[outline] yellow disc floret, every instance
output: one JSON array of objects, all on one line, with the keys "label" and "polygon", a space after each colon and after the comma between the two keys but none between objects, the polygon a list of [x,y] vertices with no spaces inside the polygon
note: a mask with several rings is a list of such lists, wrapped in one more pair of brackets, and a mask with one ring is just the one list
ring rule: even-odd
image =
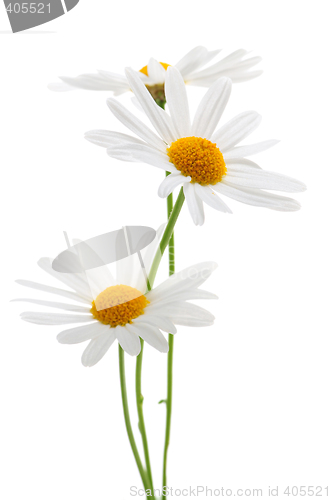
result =
[{"label": "yellow disc floret", "polygon": [[107,288],[97,296],[97,298],[92,303],[92,307],[90,311],[94,317],[96,319],[102,323],[114,327],[119,325],[123,326],[132,322],[132,320],[143,314],[144,314],[144,309],[149,303],[145,296],[138,290],[126,285],[116,285]]},{"label": "yellow disc floret", "polygon": [[198,137],[187,137],[179,139],[171,144],[167,151],[170,160],[179,171],[185,176],[190,176],[192,183],[198,183],[202,185],[214,185],[221,181],[222,177],[226,174],[227,170],[223,156],[218,147],[213,143],[206,139]]},{"label": "yellow disc floret", "polygon": [[[147,76],[149,76],[148,73],[148,66],[145,66],[139,70],[142,73]],[[167,69],[170,65],[166,63],[160,62],[160,63],[163,67],[166,71]]]}]

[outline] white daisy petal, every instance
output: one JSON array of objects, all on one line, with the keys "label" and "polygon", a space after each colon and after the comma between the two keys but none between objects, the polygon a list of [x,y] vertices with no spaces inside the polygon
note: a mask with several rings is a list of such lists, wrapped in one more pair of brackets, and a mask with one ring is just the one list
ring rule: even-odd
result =
[{"label": "white daisy petal", "polygon": [[253,56],[255,57],[248,58],[244,60],[236,62],[237,63],[232,65],[231,71],[240,73],[248,70],[262,61],[262,57],[258,56]]},{"label": "white daisy petal", "polygon": [[187,85],[197,86],[200,87],[209,88],[215,83],[216,79],[215,77],[211,77],[191,79],[191,76],[189,81],[188,79],[186,82]]},{"label": "white daisy petal", "polygon": [[241,60],[247,53],[247,51],[243,49],[239,49],[231,54],[210,66],[202,70],[196,72],[190,76],[190,82],[195,81],[195,82],[199,79],[206,79],[211,78],[215,80],[220,76],[224,76],[219,74],[237,66]]},{"label": "white daisy petal", "polygon": [[126,327],[118,326],[115,329],[115,333],[119,343],[124,351],[128,353],[128,354],[132,356],[136,356],[140,353],[141,345],[139,337],[134,333],[128,329],[128,325],[124,326]]},{"label": "white daisy petal", "polygon": [[228,169],[226,179],[227,183],[241,187],[245,187],[257,189],[264,189],[288,192],[302,192],[306,190],[306,186],[301,182],[293,178],[280,174],[257,169],[248,167],[245,172],[234,171],[230,168]]},{"label": "white daisy petal", "polygon": [[116,336],[113,328],[109,328],[107,332],[100,335],[96,338],[92,339],[84,351],[82,357],[82,364],[87,367],[91,367],[100,361],[107,352],[115,340]]},{"label": "white daisy petal", "polygon": [[243,74],[235,75],[237,76],[233,75],[231,78],[233,83],[239,83],[248,81],[252,79],[256,78],[262,74],[263,72],[262,70],[258,70],[256,71],[244,72]]},{"label": "white daisy petal", "polygon": [[137,110],[144,114],[144,111],[139,102],[135,96],[133,96],[132,98],[131,96],[131,101],[133,105],[134,105]]},{"label": "white daisy petal", "polygon": [[[186,84],[193,84],[192,77],[192,75],[198,74],[200,73],[199,69],[205,66],[209,62],[217,55],[222,51],[219,48],[218,50],[202,52],[199,57],[192,65],[188,65],[188,67],[183,71],[181,73]],[[177,65],[174,66],[177,67]]]},{"label": "white daisy petal", "polygon": [[133,325],[135,325],[141,323],[145,323],[156,327],[168,333],[174,334],[178,331],[177,330],[173,323],[166,317],[160,316],[159,314],[155,316],[153,315],[147,315],[145,314],[133,320]]},{"label": "white daisy petal", "polygon": [[[176,309],[172,315],[172,319],[174,316],[174,322],[176,325],[176,316],[183,317],[187,316],[191,319],[198,319],[204,321],[213,322],[215,318],[213,314],[201,307],[194,304],[178,301],[180,302],[176,302]],[[175,307],[171,304],[172,309]]]},{"label": "white daisy petal", "polygon": [[204,209],[202,200],[196,195],[195,190],[194,184],[188,183],[183,185],[185,198],[186,198],[188,208],[191,216],[195,225],[199,225],[200,226],[204,224],[205,217],[204,213]]},{"label": "white daisy petal", "polygon": [[[174,324],[178,324],[177,321],[177,317],[185,317],[207,321],[214,321],[214,316],[210,312],[203,308],[194,304],[188,303],[184,301],[177,301],[175,302],[170,302],[161,306],[164,312]],[[156,310],[157,310],[157,307],[150,307]]]},{"label": "white daisy petal", "polygon": [[179,71],[173,67],[169,67],[166,74],[165,87],[166,100],[168,105],[169,111],[173,121],[174,127],[179,137],[186,137],[190,135],[190,130],[191,126],[189,108],[185,84]]},{"label": "white daisy petal", "polygon": [[164,83],[165,79],[166,72],[163,66],[157,61],[153,58],[150,58],[147,69],[149,78],[155,83]]},{"label": "white daisy petal", "polygon": [[230,73],[244,74],[247,71],[257,64],[263,60],[260,56],[256,56],[243,60],[244,61],[239,61],[234,64],[234,63],[230,66],[228,66]]},{"label": "white daisy petal", "polygon": [[145,85],[149,85],[151,81],[150,78],[141,71],[135,71],[136,74]]},{"label": "white daisy petal", "polygon": [[85,139],[92,143],[101,147],[107,148],[116,145],[123,147],[133,144],[146,144],[142,141],[134,137],[124,134],[116,132],[104,130],[91,130],[85,134]]},{"label": "white daisy petal", "polygon": [[227,160],[226,167],[227,167],[227,171],[236,172],[243,172],[250,171],[254,168],[255,169],[262,170],[260,166],[256,163],[251,160],[249,160],[245,158],[237,158],[235,159],[231,159]]},{"label": "white daisy petal", "polygon": [[248,54],[248,53],[249,52],[244,49],[238,49],[214,64],[208,68],[207,67],[207,71],[214,72],[218,70],[223,69],[234,66],[234,64],[237,64],[242,58]]},{"label": "white daisy petal", "polygon": [[244,139],[258,127],[262,118],[256,111],[248,111],[238,115],[229,121],[214,133],[211,139],[212,143],[217,143],[218,148],[222,151],[223,154]]},{"label": "white daisy petal", "polygon": [[161,137],[166,143],[170,144],[175,141],[178,137],[174,129],[171,119],[163,109],[162,109],[156,104],[148,90],[140,79],[131,68],[127,68],[126,73],[130,86],[145,112],[147,116]]},{"label": "white daisy petal", "polygon": [[103,91],[108,90],[110,91],[115,90],[119,90],[118,84],[106,78],[100,74],[83,74],[76,77],[68,77],[64,76],[59,78],[67,84],[73,87],[86,90],[90,90]]},{"label": "white daisy petal", "polygon": [[203,138],[210,139],[217,125],[226,106],[231,93],[231,80],[227,78],[221,78],[214,83],[205,94],[198,108],[193,121],[192,130],[192,135]]},{"label": "white daisy petal", "polygon": [[110,329],[108,325],[101,324],[98,320],[93,322],[88,324],[89,325],[80,326],[65,330],[61,332],[57,335],[57,339],[59,343],[64,344],[74,344],[81,343],[94,338],[104,333],[107,333]]},{"label": "white daisy petal", "polygon": [[[216,262],[204,262],[190,266],[182,271],[176,273],[152,290],[146,294],[146,297],[151,303],[160,298],[164,298],[169,295],[188,289],[194,289],[201,285],[212,273],[217,267]],[[147,313],[150,311],[154,304],[145,309]]]},{"label": "white daisy petal", "polygon": [[301,206],[297,201],[290,198],[276,195],[264,191],[246,188],[240,188],[234,185],[224,182],[214,185],[214,189],[220,193],[228,197],[243,203],[250,205],[268,208],[279,211],[295,211],[299,210]]},{"label": "white daisy petal", "polygon": [[69,304],[49,301],[32,299],[27,298],[23,298],[21,299],[14,299],[10,301],[13,302],[25,302],[39,305],[43,305],[48,307],[57,308],[70,311],[75,312],[89,313],[91,308],[92,307],[87,307]]},{"label": "white daisy petal", "polygon": [[202,185],[196,183],[195,186],[195,191],[197,196],[201,198],[201,200],[213,208],[222,212],[227,213],[232,213],[228,206],[213,192],[209,186],[200,186]]},{"label": "white daisy petal", "polygon": [[173,294],[163,297],[153,301],[153,305],[159,304],[161,305],[168,302],[184,301],[191,300],[214,299],[218,299],[218,296],[210,292],[204,290],[198,289],[187,289],[181,292],[177,293],[176,294],[176,290]]},{"label": "white daisy petal", "polygon": [[107,101],[108,107],[117,119],[130,130],[153,147],[160,151],[164,152],[166,151],[166,147],[164,143],[161,139],[140,120],[115,99],[110,97]]},{"label": "white daisy petal", "polygon": [[73,239],[74,250],[82,262],[86,261],[86,258],[90,259],[93,255],[98,263],[99,260],[99,266],[85,271],[85,276],[92,296],[94,297],[106,288],[115,284],[114,279],[110,271],[101,258],[90,246],[84,245],[78,245],[83,242],[78,239]]},{"label": "white daisy petal", "polygon": [[91,294],[89,286],[86,279],[84,275],[80,274],[76,274],[63,272],[58,272],[53,269],[52,266],[53,259],[45,257],[38,260],[38,266],[46,272],[60,281],[67,285],[83,298],[87,300],[91,300]]},{"label": "white daisy petal", "polygon": [[200,65],[207,63],[209,59],[208,56],[208,51],[205,47],[201,46],[197,46],[186,54],[182,59],[175,64],[175,66],[180,72],[184,77],[189,74],[196,70]]},{"label": "white daisy petal", "polygon": [[163,335],[158,328],[150,324],[144,323],[135,323],[135,325],[127,325],[126,327],[128,331],[135,335],[139,336],[150,345],[159,351],[163,353],[167,353],[169,349],[168,343]]},{"label": "white daisy petal", "polygon": [[87,278],[88,278],[91,289],[92,294],[94,298],[107,288],[116,284],[114,279],[111,274],[107,266],[103,265],[104,266],[94,268],[86,271]]},{"label": "white daisy petal", "polygon": [[[204,56],[203,53],[200,59],[200,63],[195,69],[195,70],[206,65],[221,52],[221,49],[216,49],[218,50],[209,51],[208,50]],[[187,75],[189,76],[191,73]],[[184,78],[185,80],[186,82],[186,78]]]},{"label": "white daisy petal", "polygon": [[92,315],[75,315],[55,313],[26,312],[22,312],[21,315],[21,319],[28,322],[43,325],[55,325],[75,323],[91,322],[93,319]]},{"label": "white daisy petal", "polygon": [[188,183],[191,181],[191,177],[186,177],[184,176],[179,172],[167,176],[162,182],[159,187],[158,191],[158,195],[162,198],[165,198],[169,196],[169,194],[173,192],[175,188],[179,185]]},{"label": "white daisy petal", "polygon": [[52,287],[34,282],[26,280],[16,280],[16,283],[31,288],[42,291],[66,297],[72,300],[74,300],[80,302],[91,304],[91,300],[86,300],[88,299],[83,298],[79,295],[77,293],[64,290],[54,287]]},{"label": "white daisy petal", "polygon": [[268,140],[262,142],[249,145],[242,146],[236,147],[226,152],[223,156],[225,160],[236,158],[240,158],[248,156],[253,155],[266,150],[272,147],[277,144],[280,140]]},{"label": "white daisy petal", "polygon": [[175,172],[179,171],[169,162],[169,158],[167,155],[155,150],[147,145],[133,144],[132,145],[128,145],[125,149],[115,146],[107,149],[107,153],[110,157],[115,158],[119,160],[133,162],[141,162],[146,163],[155,167],[160,168],[166,171]]},{"label": "white daisy petal", "polygon": [[116,97],[120,96],[121,95],[127,91],[130,91],[129,85],[128,88],[125,89],[113,90],[113,96]]},{"label": "white daisy petal", "polygon": [[116,278],[117,284],[125,284],[129,286],[134,286],[133,282],[133,278],[135,273],[135,263],[137,256],[135,253],[135,255],[131,255],[126,258],[121,259],[117,260],[116,265]]},{"label": "white daisy petal", "polygon": [[114,90],[120,91],[119,90],[121,89],[126,90],[130,90],[128,82],[125,76],[120,74],[115,73],[103,70],[98,70],[98,73],[103,77],[111,84],[113,85]]},{"label": "white daisy petal", "polygon": [[212,326],[214,323],[214,321],[203,320],[186,316],[184,316],[178,315],[174,320],[175,324],[182,326],[195,327],[199,327]]}]

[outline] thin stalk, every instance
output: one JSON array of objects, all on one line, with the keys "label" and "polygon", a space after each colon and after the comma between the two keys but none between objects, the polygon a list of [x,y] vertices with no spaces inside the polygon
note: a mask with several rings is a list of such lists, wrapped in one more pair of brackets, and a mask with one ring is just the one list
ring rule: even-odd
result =
[{"label": "thin stalk", "polygon": [[163,255],[172,237],[174,229],[176,223],[185,199],[182,187],[170,216],[162,238],[160,244],[159,249],[156,253],[155,257],[153,261],[149,275],[149,282],[152,289],[157,271]]},{"label": "thin stalk", "polygon": [[[167,398],[165,402],[166,406],[166,419],[165,442],[164,446],[163,467],[163,491],[166,491],[167,483],[167,463],[168,451],[170,440],[171,421],[172,409],[172,403],[173,381],[173,363],[174,341],[174,336],[170,333],[168,337],[169,345],[169,349],[167,361]],[[167,499],[166,498],[166,494],[163,493],[163,498]]]},{"label": "thin stalk", "polygon": [[[171,276],[175,271],[175,263],[174,254],[175,246],[174,237],[174,230],[170,238],[168,246],[169,250],[169,276]],[[171,193],[167,198],[167,214],[169,220],[171,214],[173,210],[173,193]],[[166,172],[166,176],[170,175],[170,172]]]},{"label": "thin stalk", "polygon": [[152,474],[150,461],[148,444],[146,431],[143,410],[143,403],[144,399],[142,394],[141,385],[142,364],[143,358],[143,353],[144,343],[143,339],[140,339],[141,343],[141,349],[140,353],[137,357],[136,366],[136,400],[137,408],[139,423],[139,429],[141,434],[143,445],[146,467],[147,476],[149,483],[149,488],[151,492],[150,498],[155,499]]},{"label": "thin stalk", "polygon": [[[172,405],[173,374],[173,363],[174,341],[174,336],[170,333],[168,336],[169,349],[167,361],[167,397],[165,401],[166,407],[166,420],[165,439],[163,461],[163,487],[162,492],[166,491],[167,483],[167,463],[168,451],[170,440],[171,421]],[[175,271],[175,249],[174,230],[169,241],[169,276],[173,275]],[[170,218],[173,208],[173,196],[171,192],[167,199],[167,210],[168,218]],[[166,172],[167,177],[171,172]],[[163,496],[166,500],[166,493]]]},{"label": "thin stalk", "polygon": [[128,436],[129,440],[136,462],[145,490],[149,490],[149,484],[146,472],[142,464],[136,444],[131,424],[129,412],[127,393],[126,384],[125,369],[124,356],[124,352],[122,348],[119,343],[119,366],[120,380],[122,401],[125,423]]},{"label": "thin stalk", "polygon": [[[161,240],[159,248],[156,253],[148,278],[148,290],[152,289],[158,268],[165,250],[171,241],[170,247],[173,247],[174,243],[174,236],[173,231],[185,199],[183,192],[183,188],[182,187],[173,210],[172,195],[171,195],[171,205],[169,205],[169,197],[167,201],[168,205],[168,222]],[[142,393],[141,384],[143,353],[144,342],[141,338],[141,353],[137,356],[136,367],[136,400],[139,423],[139,428],[142,439],[146,465],[146,475],[149,485],[148,489],[150,489],[153,496],[153,482],[149,452],[148,444],[143,411],[143,403],[144,399]],[[152,496],[150,497],[154,499],[156,497]],[[174,268],[172,273],[174,273]]]}]

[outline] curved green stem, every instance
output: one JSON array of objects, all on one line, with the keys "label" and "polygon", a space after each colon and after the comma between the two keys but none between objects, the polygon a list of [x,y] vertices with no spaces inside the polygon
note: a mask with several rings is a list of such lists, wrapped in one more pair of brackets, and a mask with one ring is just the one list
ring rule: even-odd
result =
[{"label": "curved green stem", "polygon": [[[174,228],[183,205],[185,199],[182,187],[173,209],[172,197],[167,199],[168,207],[168,223],[166,227],[159,246],[152,264],[148,279],[148,289],[152,289],[156,274],[163,255],[168,245],[170,246],[169,254],[171,259],[171,253],[174,247]],[[142,438],[147,471],[143,470],[145,475],[143,483],[146,489],[150,489],[153,496],[153,483],[149,452],[143,412],[143,399],[141,387],[141,382],[144,340],[141,340],[141,353],[137,356],[136,367],[136,399],[139,422],[139,427]],[[170,334],[170,351],[173,351],[173,338]],[[138,467],[140,468],[137,460],[133,446],[132,447]],[[168,355],[168,363],[172,360],[172,356]],[[171,266],[170,273],[174,274],[174,262],[171,273]],[[171,408],[171,405],[167,405],[167,409]],[[168,443],[169,441],[169,429],[168,431]],[[172,388],[170,383],[167,387]],[[131,440],[128,432],[129,439]],[[137,453],[136,444],[135,447]]]},{"label": "curved green stem", "polygon": [[126,428],[129,440],[136,462],[139,471],[145,490],[149,490],[149,484],[146,472],[143,467],[138,451],[132,429],[129,412],[127,393],[126,385],[125,370],[124,356],[124,352],[122,348],[119,343],[119,367],[121,390],[122,402]]},{"label": "curved green stem", "polygon": [[[176,223],[185,199],[182,187],[181,189],[173,209],[172,210],[166,227],[162,238],[160,244],[159,249],[157,252],[153,261],[149,275],[149,282],[152,289],[153,285],[159,265],[165,250],[167,247],[173,235],[174,228]],[[174,239],[173,241],[173,247],[174,245]]]},{"label": "curved green stem", "polygon": [[141,343],[141,349],[140,353],[137,357],[136,366],[136,400],[137,408],[139,423],[139,428],[142,438],[145,459],[146,465],[147,476],[149,483],[149,488],[151,492],[150,498],[155,499],[154,492],[153,481],[150,461],[148,445],[147,436],[145,426],[143,410],[143,403],[144,399],[142,394],[141,385],[142,364],[143,358],[143,353],[144,343],[143,339],[140,339]]}]

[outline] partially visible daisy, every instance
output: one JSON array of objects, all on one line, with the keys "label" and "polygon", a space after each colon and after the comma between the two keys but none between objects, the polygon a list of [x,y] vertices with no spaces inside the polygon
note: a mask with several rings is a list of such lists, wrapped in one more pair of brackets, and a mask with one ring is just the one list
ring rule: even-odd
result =
[{"label": "partially visible daisy", "polygon": [[140,272],[140,266],[138,260],[135,265],[132,258],[122,260],[117,263],[117,276],[114,280],[106,267],[98,269],[94,276],[95,293],[91,294],[91,282],[82,274],[59,273],[53,270],[51,258],[43,258],[37,263],[42,269],[69,287],[72,291],[56,288],[25,280],[18,280],[17,283],[32,288],[64,297],[80,304],[64,303],[30,299],[15,299],[30,303],[64,310],[71,313],[23,312],[20,317],[25,321],[41,325],[81,324],[62,331],[56,337],[61,344],[73,344],[89,341],[82,357],[83,366],[92,366],[101,360],[116,339],[124,350],[132,356],[137,356],[141,348],[140,337],[157,350],[163,353],[168,352],[168,343],[161,331],[174,334],[177,332],[175,325],[197,326],[208,326],[213,324],[214,316],[206,310],[187,301],[198,299],[213,299],[218,298],[213,294],[198,288],[209,277],[217,265],[211,261],[191,266],[167,279],[166,281],[147,293],[144,277]]},{"label": "partially visible daisy", "polygon": [[192,121],[190,119],[186,89],[180,71],[171,67],[167,69],[165,88],[169,114],[156,104],[135,71],[127,68],[126,73],[131,87],[136,97],[158,134],[156,134],[114,98],[107,99],[108,106],[117,119],[138,136],[140,139],[124,134],[102,130],[95,130],[87,133],[86,137],[89,141],[106,148],[109,156],[120,160],[134,162],[143,162],[172,173],[160,185],[158,193],[160,197],[165,198],[178,186],[182,185],[190,213],[195,224],[201,226],[204,222],[204,213],[203,202],[220,211],[231,213],[230,209],[216,192],[246,204],[268,208],[280,211],[294,211],[300,209],[300,204],[295,200],[267,192],[266,190],[290,192],[300,192],[306,189],[303,183],[290,177],[276,173],[264,171],[255,163],[245,158],[267,149],[279,142],[274,140],[235,147],[259,126],[262,117],[254,111],[248,111],[240,114],[216,130],[231,93],[231,79],[221,78],[212,85],[203,98]]},{"label": "partially visible daisy", "polygon": [[[226,57],[211,65],[207,65],[216,55],[220,53],[220,50],[208,51],[205,47],[199,46],[193,49],[174,65],[180,72],[183,79],[186,84],[204,87],[208,87],[222,76],[226,76],[232,79],[234,83],[246,81],[258,76],[263,72],[260,70],[251,71],[252,67],[259,63],[262,59],[258,56],[246,58],[248,52],[242,49],[235,51]],[[76,88],[88,90],[113,91],[115,95],[119,95],[131,89],[130,85],[125,75],[104,71],[98,71],[97,73],[91,74],[83,74],[76,77],[60,77],[62,82],[48,84],[50,89],[56,91],[64,91],[73,90]],[[164,92],[164,85],[167,69],[170,65],[151,58],[148,64],[136,72],[142,81],[147,87],[155,98],[163,100]]]}]

